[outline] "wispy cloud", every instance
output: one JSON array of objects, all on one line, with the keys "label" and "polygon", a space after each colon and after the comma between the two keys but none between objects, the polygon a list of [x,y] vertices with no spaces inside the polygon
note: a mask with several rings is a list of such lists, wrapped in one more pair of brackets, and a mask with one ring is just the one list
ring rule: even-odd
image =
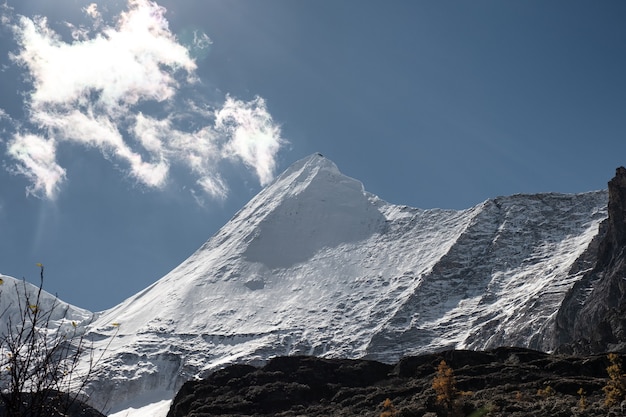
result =
[{"label": "wispy cloud", "polygon": [[83,11],[90,17],[96,21],[101,21],[102,16],[100,12],[96,3],[92,3],[87,6],[83,8]]},{"label": "wispy cloud", "polygon": [[271,115],[267,112],[264,100],[259,97],[250,102],[245,102],[228,97],[222,109],[216,111],[216,127],[218,131],[228,135],[231,139],[225,148],[229,154],[240,159],[255,170],[262,185],[269,183],[272,178],[275,166],[274,156],[282,143],[274,139],[280,136],[280,129],[273,121]]},{"label": "wispy cloud", "polygon": [[[12,171],[28,178],[32,182],[29,193],[50,198],[56,195],[66,177],[65,171],[56,161],[57,147],[78,144],[99,149],[106,158],[123,163],[129,176],[147,187],[163,188],[171,174],[171,166],[178,164],[187,168],[196,178],[196,185],[211,197],[224,198],[229,189],[217,167],[224,160],[242,164],[252,171],[263,186],[270,181],[274,173],[276,156],[283,143],[280,128],[272,118],[263,99],[258,97],[250,101],[243,101],[229,96],[219,105],[212,105],[197,98],[186,97],[183,92],[202,85],[190,49],[183,46],[169,28],[165,9],[148,0],[129,0],[127,10],[121,13],[113,24],[105,23],[96,3],[89,4],[82,10],[93,22],[90,28],[69,25],[73,39],[67,41],[51,28],[45,17],[4,16],[2,20],[11,26],[19,47],[11,57],[13,62],[25,70],[33,86],[27,97],[28,118],[8,143],[7,152],[13,161]],[[211,41],[205,33],[194,33],[193,49],[209,48]],[[146,112],[147,104],[156,112]]]},{"label": "wispy cloud", "polygon": [[8,150],[8,154],[20,162],[12,170],[16,173],[24,175],[31,181],[32,185],[27,188],[27,193],[38,195],[43,195],[53,198],[58,191],[60,185],[66,176],[66,171],[56,163],[56,149],[54,141],[50,139],[46,139],[36,135],[30,134],[24,135],[15,135],[9,143]]}]

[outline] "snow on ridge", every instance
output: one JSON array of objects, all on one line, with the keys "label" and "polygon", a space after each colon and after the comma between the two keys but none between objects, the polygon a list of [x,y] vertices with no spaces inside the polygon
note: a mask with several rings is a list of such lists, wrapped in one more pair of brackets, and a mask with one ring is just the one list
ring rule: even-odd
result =
[{"label": "snow on ridge", "polygon": [[606,217],[606,191],[575,195],[549,194],[503,197],[487,201],[476,207],[478,211],[471,224],[429,273],[425,274],[412,296],[373,338],[367,356],[375,359],[398,358],[403,355],[430,352],[448,348],[484,349],[505,345],[522,346],[545,350],[555,349],[550,331],[554,316],[566,292],[579,276],[569,274],[571,267],[597,233],[599,223]]},{"label": "snow on ridge", "polygon": [[[261,277],[272,270],[290,266],[288,261],[294,264],[304,261],[320,249],[339,245],[345,241],[357,241],[372,233],[384,223],[384,218],[371,203],[360,182],[340,174],[335,164],[317,153],[297,162],[255,197],[195,253],[170,273],[151,286],[113,308],[103,312],[101,319],[94,326],[107,327],[108,323],[115,321],[130,323],[125,327],[130,332],[140,331],[139,324],[163,316],[162,312],[171,306],[176,313],[180,306],[205,304],[216,299],[196,290],[196,287],[212,286],[211,290],[222,289],[224,295],[231,291],[229,282],[254,282],[254,277]],[[195,326],[188,327],[189,321],[182,320],[176,325],[185,331],[199,331]],[[232,266],[232,259],[239,263],[240,257],[244,259],[243,265]],[[371,230],[363,231],[363,224],[371,226]],[[233,290],[232,295],[236,297],[239,291]],[[308,221],[297,221],[304,218]]]},{"label": "snow on ridge", "polygon": [[261,263],[271,269],[285,268],[310,259],[318,251],[325,248],[334,248],[343,243],[363,241],[377,231],[384,223],[384,217],[370,201],[361,183],[340,173],[334,164],[329,163],[312,165],[314,161],[308,161],[304,168],[295,174],[296,179],[286,176],[275,184],[286,193],[277,201],[281,202],[258,223],[255,235],[248,243],[243,256],[248,261]]},{"label": "snow on ridge", "polygon": [[[0,274],[0,316],[0,334],[7,332],[7,323],[20,323],[23,313],[20,308],[24,309],[28,308],[25,298],[27,294],[31,302],[35,302],[39,287],[29,282],[11,277],[6,275]],[[55,329],[61,326],[61,330],[65,329],[70,333],[78,332],[78,334],[82,334],[86,326],[90,324],[94,319],[96,315],[89,311],[64,302],[57,297],[42,289],[39,301],[39,305],[35,308],[41,309],[50,319],[50,328]]]}]

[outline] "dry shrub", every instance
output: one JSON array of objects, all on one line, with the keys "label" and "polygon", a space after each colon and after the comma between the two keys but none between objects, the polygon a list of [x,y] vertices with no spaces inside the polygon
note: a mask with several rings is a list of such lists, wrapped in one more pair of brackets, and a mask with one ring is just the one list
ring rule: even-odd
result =
[{"label": "dry shrub", "polygon": [[610,407],[620,403],[624,398],[626,391],[626,381],[622,369],[622,364],[618,355],[614,353],[609,353],[608,358],[611,364],[606,368],[609,378],[606,385],[602,388],[605,394],[605,400],[604,402],[607,407]]},{"label": "dry shrub", "polygon": [[392,417],[397,415],[398,413],[397,409],[395,407],[392,402],[388,397],[382,404],[383,410],[380,415],[380,417]]}]

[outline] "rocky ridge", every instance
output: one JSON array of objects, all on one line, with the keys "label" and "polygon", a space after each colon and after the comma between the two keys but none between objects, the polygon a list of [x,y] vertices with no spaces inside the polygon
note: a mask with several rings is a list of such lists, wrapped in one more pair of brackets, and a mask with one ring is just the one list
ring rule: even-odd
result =
[{"label": "rocky ridge", "polygon": [[608,182],[609,199],[608,206],[608,217],[600,226],[596,242],[588,248],[595,251],[595,264],[570,290],[563,301],[556,318],[556,343],[560,351],[580,354],[609,351],[624,351],[626,347],[626,168],[619,167],[614,178]]}]

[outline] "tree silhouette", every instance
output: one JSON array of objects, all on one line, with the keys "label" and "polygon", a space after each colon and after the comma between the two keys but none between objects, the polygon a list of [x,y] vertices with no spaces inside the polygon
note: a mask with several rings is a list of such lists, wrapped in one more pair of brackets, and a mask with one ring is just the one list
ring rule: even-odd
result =
[{"label": "tree silhouette", "polygon": [[[55,297],[51,297],[43,291],[44,267],[41,263],[36,265],[40,268],[40,284],[35,290],[24,280],[20,283],[15,283],[15,301],[9,304],[0,314],[7,325],[4,329],[0,328],[0,416],[15,417],[43,417],[75,415],[103,415],[89,412],[90,408],[81,403],[80,397],[93,372],[96,362],[93,356],[93,352],[77,322],[68,319],[69,305],[64,305]],[[81,362],[87,364],[78,370]]]}]

